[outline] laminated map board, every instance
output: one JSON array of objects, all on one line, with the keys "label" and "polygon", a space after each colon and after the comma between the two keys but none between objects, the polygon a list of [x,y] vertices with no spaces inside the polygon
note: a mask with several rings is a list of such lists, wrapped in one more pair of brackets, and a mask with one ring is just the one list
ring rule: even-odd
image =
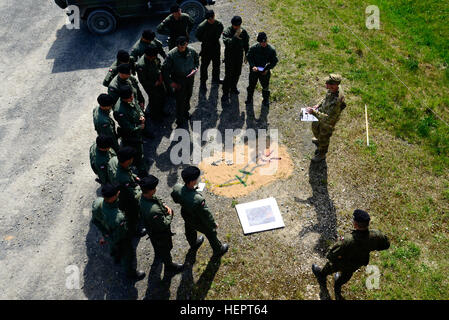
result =
[{"label": "laminated map board", "polygon": [[247,234],[281,228],[285,226],[275,198],[272,197],[264,199],[242,204],[235,205],[245,236]]}]

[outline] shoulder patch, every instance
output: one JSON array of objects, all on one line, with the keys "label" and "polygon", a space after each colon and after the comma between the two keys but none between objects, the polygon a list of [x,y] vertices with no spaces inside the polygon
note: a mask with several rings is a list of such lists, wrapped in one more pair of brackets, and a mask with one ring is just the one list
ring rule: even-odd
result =
[{"label": "shoulder patch", "polygon": [[109,69],[109,72],[113,72],[113,69]]},{"label": "shoulder patch", "polygon": [[205,201],[204,199],[201,203],[201,206],[204,207],[205,205]]},{"label": "shoulder patch", "polygon": [[109,124],[104,124],[103,127],[107,127],[108,125]]}]

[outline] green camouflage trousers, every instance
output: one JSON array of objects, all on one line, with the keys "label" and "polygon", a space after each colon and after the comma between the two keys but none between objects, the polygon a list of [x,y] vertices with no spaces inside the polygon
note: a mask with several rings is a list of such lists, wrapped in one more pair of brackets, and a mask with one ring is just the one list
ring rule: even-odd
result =
[{"label": "green camouflage trousers", "polygon": [[327,126],[323,125],[318,121],[312,123],[312,131],[314,136],[318,141],[318,151],[322,154],[324,154],[328,152],[329,142],[333,132],[333,129]]}]

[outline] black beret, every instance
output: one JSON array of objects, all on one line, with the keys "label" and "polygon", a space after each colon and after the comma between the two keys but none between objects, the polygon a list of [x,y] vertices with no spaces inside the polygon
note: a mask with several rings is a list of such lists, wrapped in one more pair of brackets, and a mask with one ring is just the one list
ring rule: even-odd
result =
[{"label": "black beret", "polygon": [[146,56],[153,57],[157,56],[158,50],[156,48],[152,47],[147,47],[144,52]]},{"label": "black beret", "polygon": [[124,50],[119,50],[117,54],[117,59],[118,61],[125,62],[129,61],[130,56],[128,52]]},{"label": "black beret", "polygon": [[118,192],[119,191],[119,187],[117,184],[109,183],[107,184],[106,184],[102,187],[101,192],[102,196],[108,198],[115,196]]},{"label": "black beret", "polygon": [[200,175],[200,169],[194,166],[189,166],[182,171],[181,176],[185,183],[188,183],[192,181],[197,179]]},{"label": "black beret", "polygon": [[356,209],[353,214],[353,217],[354,221],[362,223],[366,223],[370,221],[370,217],[368,213],[365,211],[358,209]]},{"label": "black beret", "polygon": [[144,30],[142,34],[142,37],[145,39],[150,40],[154,40],[155,36],[156,36],[154,32],[152,30],[148,29],[149,30]]},{"label": "black beret", "polygon": [[97,101],[99,104],[99,105],[103,107],[108,106],[112,106],[114,104],[114,100],[110,95],[106,94],[103,93],[98,96]]},{"label": "black beret", "polygon": [[133,158],[134,158],[135,153],[135,149],[131,147],[127,146],[119,149],[118,153],[117,151],[117,156],[120,163],[122,163]]},{"label": "black beret", "polygon": [[176,5],[171,6],[170,9],[170,13],[174,13],[179,11],[180,8],[179,5],[176,4]]},{"label": "black beret", "polygon": [[267,40],[267,36],[265,32],[260,32],[259,34],[258,32],[257,41],[258,42],[266,42]]},{"label": "black beret", "polygon": [[100,135],[96,138],[96,144],[98,148],[105,149],[112,147],[113,141],[112,137],[108,136]]},{"label": "black beret", "polygon": [[143,178],[141,181],[140,185],[144,192],[155,189],[159,182],[159,179],[156,177],[152,175],[148,175],[148,176]]},{"label": "black beret", "polygon": [[215,14],[213,10],[207,10],[205,14],[205,18],[208,19],[212,18],[216,15]]},{"label": "black beret", "polygon": [[231,20],[231,24],[235,26],[238,26],[242,24],[242,18],[239,16],[234,16]]},{"label": "black beret", "polygon": [[176,44],[179,45],[185,45],[183,44],[187,43],[187,38],[185,36],[181,36],[176,39]]},{"label": "black beret", "polygon": [[125,88],[124,86],[120,92],[120,98],[123,99],[129,99],[133,94],[133,92],[130,86],[125,86]]},{"label": "black beret", "polygon": [[120,65],[119,65],[117,69],[119,73],[126,74],[130,75],[131,73],[131,69],[129,64],[122,64]]}]

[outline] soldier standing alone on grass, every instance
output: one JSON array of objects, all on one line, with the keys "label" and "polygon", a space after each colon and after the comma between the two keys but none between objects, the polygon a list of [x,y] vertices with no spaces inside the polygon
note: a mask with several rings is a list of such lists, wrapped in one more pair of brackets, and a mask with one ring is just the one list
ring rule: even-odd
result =
[{"label": "soldier standing alone on grass", "polygon": [[202,232],[208,239],[213,251],[213,257],[216,258],[220,257],[226,253],[229,247],[228,244],[222,244],[217,237],[217,231],[218,225],[216,224],[212,214],[206,204],[202,195],[195,190],[195,185],[197,184],[200,174],[200,170],[196,167],[190,166],[182,171],[182,178],[186,185],[178,184],[175,185],[171,194],[174,202],[181,205],[181,214],[185,222],[185,234],[191,250],[196,250],[200,247],[204,240],[204,236],[197,237],[197,231]]},{"label": "soldier standing alone on grass", "polygon": [[247,90],[247,97],[246,104],[251,104],[253,101],[253,94],[258,81],[260,81],[262,88],[263,101],[262,104],[269,107],[269,96],[270,98],[269,83],[271,74],[270,70],[274,68],[278,62],[276,50],[271,45],[267,43],[267,35],[263,32],[259,32],[257,39],[257,43],[250,48],[247,55],[247,60],[250,68],[249,79],[249,84]]},{"label": "soldier standing alone on grass", "polygon": [[112,184],[105,184],[102,188],[101,192],[103,197],[96,198],[92,205],[92,218],[91,222],[97,226],[103,236],[100,240],[100,245],[104,245],[108,240],[111,255],[114,259],[115,263],[121,263],[127,277],[137,280],[142,280],[145,276],[145,272],[136,269],[133,265],[136,255],[135,251],[132,244],[132,237],[129,232],[128,223],[123,212],[119,209],[118,198],[120,193],[119,186]]},{"label": "soldier standing alone on grass", "polygon": [[176,46],[178,37],[182,36],[186,37],[188,42],[190,36],[190,32],[192,31],[194,24],[194,20],[187,14],[181,12],[179,5],[175,5],[170,8],[171,14],[160,23],[157,27],[157,32],[160,34],[169,36],[168,45],[170,51]]},{"label": "soldier standing alone on grass", "polygon": [[201,43],[201,50],[200,54],[201,58],[200,77],[201,83],[200,88],[205,91],[206,87],[206,82],[208,78],[208,68],[211,61],[212,61],[212,84],[219,84],[220,80],[220,62],[221,50],[220,41],[219,41],[224,29],[223,24],[219,21],[215,19],[215,14],[213,10],[208,10],[205,15],[205,20],[199,25],[196,33],[196,37]]},{"label": "soldier standing alone on grass", "polygon": [[312,161],[314,162],[318,162],[326,159],[326,155],[328,151],[330,138],[331,137],[336,124],[338,122],[341,113],[346,107],[345,99],[343,91],[339,86],[342,80],[341,76],[337,74],[330,74],[326,81],[326,87],[328,91],[325,98],[318,104],[313,107],[308,107],[307,112],[315,116],[319,121],[312,122],[312,130],[314,137],[312,141],[317,147],[316,154]]},{"label": "soldier standing alone on grass", "polygon": [[326,287],[326,279],[328,275],[337,272],[334,277],[335,282],[334,284],[335,300],[342,300],[341,291],[342,285],[349,281],[355,271],[361,267],[368,265],[370,252],[376,250],[385,250],[390,247],[390,243],[387,237],[381,232],[377,230],[369,230],[370,217],[368,213],[362,210],[358,209],[353,212],[353,221],[354,229],[351,233],[346,235],[330,249],[327,255],[328,261],[322,269],[315,264],[312,265],[312,270],[321,286]]},{"label": "soldier standing alone on grass", "polygon": [[237,86],[241,72],[243,59],[247,63],[246,56],[249,49],[249,36],[246,30],[241,27],[242,19],[240,16],[234,16],[231,21],[232,26],[226,28],[223,34],[223,41],[225,45],[225,76],[222,89],[223,89],[223,93],[222,100],[229,100],[229,92],[235,94],[239,94]]},{"label": "soldier standing alone on grass", "polygon": [[140,210],[144,226],[146,227],[149,236],[155,252],[155,261],[161,259],[165,266],[165,272],[181,272],[184,265],[173,263],[170,251],[173,248],[172,237],[174,235],[171,231],[171,224],[173,217],[173,210],[164,204],[159,198],[154,195],[156,191],[156,187],[159,181],[154,175],[143,178],[140,184],[142,191],[142,196],[140,200]]}]

